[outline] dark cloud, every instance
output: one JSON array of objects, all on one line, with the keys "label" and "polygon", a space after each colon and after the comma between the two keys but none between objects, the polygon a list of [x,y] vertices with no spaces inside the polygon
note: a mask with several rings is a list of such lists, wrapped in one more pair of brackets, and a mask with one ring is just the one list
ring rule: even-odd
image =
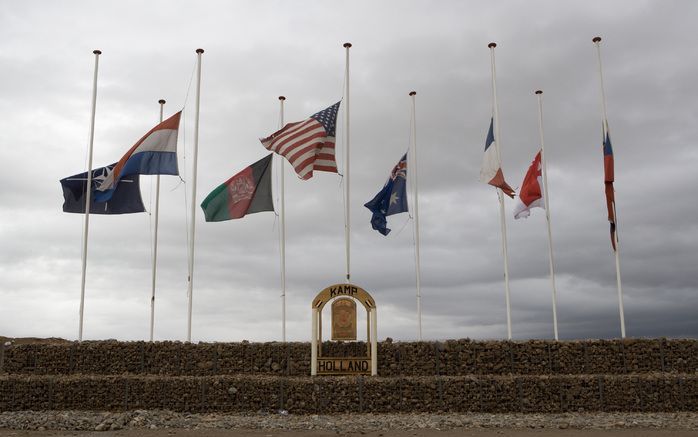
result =
[{"label": "dark cloud", "polygon": [[[536,89],[544,90],[544,117],[560,338],[619,337],[615,260],[610,247],[603,189],[600,98],[593,36],[601,35],[609,119],[615,152],[621,262],[627,330],[630,336],[696,336],[698,208],[690,189],[698,184],[695,117],[698,111],[697,63],[691,58],[698,5],[691,2],[546,2],[481,4],[466,2],[352,3],[351,7],[309,2],[237,4],[211,2],[194,7],[183,2],[122,2],[84,3],[61,4],[4,3],[0,24],[0,162],[4,163],[0,178],[0,334],[77,337],[83,216],[62,213],[59,180],[86,168],[94,49],[101,49],[94,155],[95,167],[113,162],[158,121],[158,99],[166,98],[166,116],[184,107],[180,149],[180,177],[162,176],[155,338],[184,340],[187,321],[187,230],[193,159],[195,48],[204,47],[197,203],[213,188],[266,153],[257,139],[279,129],[278,95],[286,95],[285,122],[301,120],[340,99],[345,78],[343,42],[351,40],[351,178],[352,280],[372,292],[379,305],[379,338],[414,339],[417,335],[413,213],[390,217],[388,238],[370,229],[370,212],[362,206],[380,189],[393,165],[410,145],[410,90],[416,90],[423,329],[425,339],[507,337],[499,211],[495,190],[477,181],[492,105],[488,43],[495,40],[503,167],[508,183],[518,187],[539,145]],[[193,340],[279,340],[281,332],[279,220],[274,213],[260,213],[232,222],[205,223],[197,205],[193,317]],[[148,338],[153,217],[148,214],[90,218],[84,338]],[[310,300],[325,286],[345,280],[343,178],[322,172],[309,181],[299,181],[286,163],[287,307],[289,340],[307,340],[310,329]],[[512,220],[513,201],[506,202],[513,335],[517,339],[553,337],[547,232],[543,210],[535,210],[528,220]],[[154,210],[154,177],[140,180],[146,208]],[[344,164],[344,128],[338,124],[338,164]]]}]

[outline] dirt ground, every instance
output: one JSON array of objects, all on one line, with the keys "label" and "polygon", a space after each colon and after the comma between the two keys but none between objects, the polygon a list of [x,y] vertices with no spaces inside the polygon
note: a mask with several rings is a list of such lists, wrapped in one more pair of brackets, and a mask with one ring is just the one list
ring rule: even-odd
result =
[{"label": "dirt ground", "polygon": [[351,437],[501,437],[667,437],[698,437],[698,430],[667,430],[635,428],[631,429],[591,429],[587,430],[571,429],[497,429],[488,429],[416,430],[403,431],[399,430],[379,431],[363,433],[354,432],[347,433],[319,430],[297,431],[255,430],[236,429],[232,430],[202,429],[160,429],[156,430],[142,429],[134,429],[98,432],[94,431],[25,431],[0,429],[0,437],[174,437],[240,437],[244,436],[259,437],[334,437],[338,436]]}]

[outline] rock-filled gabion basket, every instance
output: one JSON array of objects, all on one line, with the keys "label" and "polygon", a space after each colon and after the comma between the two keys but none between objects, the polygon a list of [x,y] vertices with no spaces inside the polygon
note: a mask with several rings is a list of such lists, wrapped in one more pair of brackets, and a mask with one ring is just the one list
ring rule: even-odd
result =
[{"label": "rock-filled gabion basket", "polygon": [[[378,348],[378,375],[383,376],[456,376],[479,375],[579,375],[592,374],[615,375],[654,373],[695,374],[698,370],[698,340],[642,339],[569,341],[556,342],[539,340],[520,342],[496,341],[473,341],[465,339],[440,342],[380,342]],[[46,375],[116,375],[125,374],[183,376],[243,375],[273,375],[306,376],[310,374],[310,343],[247,343],[211,343],[87,341],[81,343],[20,345],[0,348],[0,373]],[[366,356],[368,348],[364,342],[328,343],[322,344],[322,355],[335,357]]]},{"label": "rock-filled gabion basket", "polygon": [[[698,411],[698,342],[694,340],[646,339],[569,341],[473,341],[465,339],[440,342],[380,342],[378,350],[378,377],[360,376],[332,376],[310,377],[310,345],[306,343],[211,343],[91,341],[55,344],[47,343],[1,346],[0,351],[0,411],[55,410],[127,411],[138,409],[163,409],[181,412],[259,412],[284,410],[298,414],[456,412],[502,413],[506,412],[545,413],[589,411],[657,412]],[[362,342],[329,343],[322,344],[322,355],[328,357],[354,357],[367,355],[367,344]]]}]

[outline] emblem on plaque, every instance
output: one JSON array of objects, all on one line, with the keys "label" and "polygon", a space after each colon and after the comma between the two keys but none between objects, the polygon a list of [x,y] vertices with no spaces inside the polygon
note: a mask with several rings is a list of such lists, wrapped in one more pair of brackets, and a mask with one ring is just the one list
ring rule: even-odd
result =
[{"label": "emblem on plaque", "polygon": [[[374,299],[366,290],[353,284],[344,283],[329,286],[319,292],[313,300],[311,306],[312,315],[311,342],[311,376],[320,375],[369,375],[376,376],[378,372],[377,311]],[[361,304],[366,311],[366,355],[359,351],[358,356],[336,356],[323,354],[322,327],[322,311],[327,303],[331,303],[331,341],[357,341],[357,303]]]},{"label": "emblem on plaque", "polygon": [[331,305],[332,325],[331,339],[334,341],[340,340],[345,341],[355,341],[357,338],[357,323],[356,304],[353,298],[340,298],[334,300]]}]

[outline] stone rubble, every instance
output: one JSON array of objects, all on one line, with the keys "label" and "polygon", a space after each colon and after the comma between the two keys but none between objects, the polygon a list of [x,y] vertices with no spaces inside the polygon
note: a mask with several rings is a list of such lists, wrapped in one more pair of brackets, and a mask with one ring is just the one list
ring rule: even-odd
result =
[{"label": "stone rubble", "polygon": [[0,429],[38,430],[112,431],[124,429],[220,429],[317,430],[352,432],[368,432],[395,429],[405,430],[424,429],[440,430],[465,428],[562,429],[606,429],[629,428],[698,430],[698,413],[571,413],[549,414],[368,414],[322,415],[294,415],[286,413],[228,414],[201,414],[181,413],[164,410],[135,410],[122,413],[82,411],[39,411],[0,412]]}]

